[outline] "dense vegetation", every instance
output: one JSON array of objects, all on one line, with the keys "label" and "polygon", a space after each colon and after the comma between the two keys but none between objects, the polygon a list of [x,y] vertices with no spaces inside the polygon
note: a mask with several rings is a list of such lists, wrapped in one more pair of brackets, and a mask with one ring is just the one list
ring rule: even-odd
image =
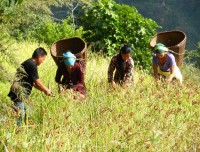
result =
[{"label": "dense vegetation", "polygon": [[135,7],[130,7],[126,5],[119,5],[113,1],[107,0],[102,0],[94,3],[93,7],[85,8],[86,12],[82,18],[81,22],[84,29],[87,32],[83,35],[89,44],[95,42],[94,47],[95,45],[95,50],[101,50],[109,55],[113,55],[118,51],[122,44],[127,43],[132,47],[133,51],[133,56],[135,60],[135,64],[146,68],[147,70],[151,64],[151,51],[149,48],[149,42],[151,37],[155,34],[155,30],[159,27],[155,22],[149,19],[146,19],[140,15]]},{"label": "dense vegetation", "polygon": [[[64,38],[76,36],[81,36],[85,39],[88,44],[93,44],[94,50],[97,52],[103,50],[107,55],[111,55],[115,54],[123,43],[128,43],[133,49],[133,56],[135,60],[136,65],[141,66],[142,68],[150,70],[151,64],[151,51],[149,48],[149,44],[150,38],[155,34],[156,28],[160,28],[153,20],[144,18],[138,13],[136,7],[131,7],[124,5],[120,5],[110,0],[102,0],[97,2],[91,3],[94,5],[84,5],[82,9],[84,13],[80,16],[81,20],[77,26],[75,20],[76,18],[72,12],[69,18],[65,19],[58,23],[53,20],[48,14],[49,10],[48,8],[50,4],[59,5],[52,0],[52,4],[51,1],[43,3],[39,1],[37,4],[27,1],[21,4],[10,7],[12,11],[8,12],[5,9],[2,20],[3,24],[8,26],[4,31],[8,32],[8,34],[14,37],[18,40],[29,39],[34,39],[38,41],[38,43],[44,42],[50,45],[55,41]],[[13,22],[13,18],[19,18],[17,22]],[[38,9],[40,11],[34,11],[33,6]],[[20,16],[27,11],[26,16]],[[9,25],[11,21],[15,25]],[[41,5],[40,7],[37,5]],[[24,10],[24,6],[26,9]]]},{"label": "dense vegetation", "polygon": [[196,43],[200,41],[200,35],[199,37],[200,30],[199,28],[200,20],[198,19],[200,15],[199,6],[200,8],[200,1],[198,0],[168,0],[147,0],[143,1],[133,0],[116,0],[116,2],[123,3],[131,6],[135,6],[141,14],[145,17],[151,18],[157,22],[158,24],[162,26],[162,29],[158,29],[158,31],[164,31],[173,30],[175,29],[184,31],[188,37],[187,42],[186,48],[189,49],[196,49],[197,47]]},{"label": "dense vegetation", "polygon": [[[118,4],[111,0],[104,0],[93,3],[87,0],[71,0],[73,1],[63,0],[58,2],[53,0],[44,1],[42,0],[35,1],[29,0],[4,0],[0,2],[0,27],[1,31],[0,42],[0,140],[0,151],[102,151],[196,151],[200,150],[200,124],[199,120],[200,102],[200,70],[196,68],[193,64],[188,64],[193,57],[198,64],[200,45],[196,44],[197,50],[188,50],[186,54],[185,59],[188,63],[183,65],[182,72],[184,81],[182,86],[174,84],[166,85],[162,83],[156,84],[151,74],[150,64],[151,54],[148,45],[150,39],[154,34],[158,26],[153,20],[147,19],[137,12],[136,8]],[[63,38],[73,37],[78,36],[83,38],[88,42],[88,56],[85,80],[87,91],[87,98],[83,101],[73,100],[70,91],[63,94],[58,94],[57,86],[54,81],[56,66],[49,53],[47,58],[39,68],[39,74],[42,82],[50,87],[54,92],[55,97],[47,97],[42,93],[34,89],[27,104],[28,108],[28,124],[18,128],[16,124],[17,115],[12,108],[12,102],[7,96],[12,81],[16,70],[20,63],[31,56],[33,51],[38,45],[43,47],[48,50],[53,42]],[[116,53],[119,46],[126,41],[131,44],[135,52],[133,55],[134,61],[138,64],[135,68],[134,77],[134,84],[130,87],[125,89],[119,86],[113,88],[108,85],[107,80],[107,68],[112,54]],[[52,18],[52,14],[50,6],[64,6],[70,9],[65,19],[59,22],[55,22],[55,18]],[[130,23],[129,31],[135,30],[134,38],[124,28]],[[97,44],[104,41],[103,47],[96,46],[91,44]],[[91,20],[93,27],[89,26],[87,20]],[[83,14],[82,24],[78,21]],[[116,21],[115,18],[124,21],[121,23]],[[131,22],[126,22],[126,18],[131,18]],[[75,11],[81,8],[78,16]],[[112,31],[111,24],[116,31]],[[102,23],[106,23],[106,29]],[[92,34],[88,38],[88,32]],[[110,34],[109,32],[114,32],[115,34]],[[116,48],[115,52],[111,48]],[[90,19],[86,18],[89,14]],[[140,22],[142,27],[138,26]],[[106,51],[100,51],[106,48]],[[125,39],[126,35],[130,36]],[[89,39],[93,36],[94,39]],[[98,35],[101,37],[94,37]]]}]

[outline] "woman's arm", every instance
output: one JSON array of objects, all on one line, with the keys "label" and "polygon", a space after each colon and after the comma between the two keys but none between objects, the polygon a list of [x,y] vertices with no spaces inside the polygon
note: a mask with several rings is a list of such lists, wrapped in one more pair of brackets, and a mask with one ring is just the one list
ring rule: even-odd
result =
[{"label": "woman's arm", "polygon": [[174,75],[174,72],[175,66],[171,66],[170,69],[170,74],[168,78],[166,80],[167,82],[171,82],[172,79]]},{"label": "woman's arm", "polygon": [[174,76],[176,63],[175,58],[173,54],[170,54],[169,57],[170,61],[169,65],[170,63],[170,75],[168,76],[166,80],[167,82],[171,82],[171,81]]},{"label": "woman's arm", "polygon": [[85,75],[83,71],[82,65],[80,63],[79,65],[79,69],[78,67],[79,72],[77,74],[79,75],[79,79],[78,82],[82,84],[83,86],[84,84],[84,75]]},{"label": "woman's arm", "polygon": [[59,66],[56,72],[55,81],[57,84],[61,84],[62,70],[61,66],[60,68]]},{"label": "woman's arm", "polygon": [[131,80],[132,78],[132,77],[134,70],[134,63],[132,59],[128,62],[128,64],[126,68],[124,80],[124,82],[127,82]]},{"label": "woman's arm", "polygon": [[110,62],[108,69],[108,82],[114,84],[113,75],[113,73],[116,67],[116,57],[113,57]]},{"label": "woman's arm", "polygon": [[153,64],[153,68],[155,80],[158,81],[159,80],[158,69],[157,71],[158,65],[154,63]]}]

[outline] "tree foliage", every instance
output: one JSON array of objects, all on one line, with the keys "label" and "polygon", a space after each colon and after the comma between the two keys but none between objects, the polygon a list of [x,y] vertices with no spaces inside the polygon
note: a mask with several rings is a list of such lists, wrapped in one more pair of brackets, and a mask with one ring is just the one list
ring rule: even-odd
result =
[{"label": "tree foliage", "polygon": [[187,36],[187,42],[186,49],[197,49],[197,43],[199,42],[200,38],[199,34],[200,32],[199,23],[200,25],[200,20],[198,19],[200,15],[199,6],[200,8],[200,1],[198,0],[147,0],[143,1],[135,0],[116,0],[117,3],[121,3],[136,7],[141,14],[146,17],[151,18],[155,21],[160,25],[162,26],[162,29],[158,29],[158,32],[162,31],[177,30],[181,30],[185,32]]},{"label": "tree foliage", "polygon": [[2,14],[0,15],[1,17],[1,25],[4,29],[4,33],[5,32],[12,36],[16,37],[20,34],[18,33],[25,33],[28,28],[32,26],[36,26],[38,23],[45,22],[47,18],[49,18],[51,13],[50,6],[50,5],[57,4],[53,2],[55,1],[53,0],[46,1],[42,0],[35,1],[29,0],[23,0],[23,3],[21,0],[20,3],[15,3],[15,5],[9,6],[6,5],[2,6],[3,10]]},{"label": "tree foliage", "polygon": [[1,0],[0,3],[0,9],[2,13],[7,9],[7,8],[12,7],[18,4],[20,4],[24,1],[22,0]]},{"label": "tree foliage", "polygon": [[197,47],[197,49],[195,50],[189,50],[191,51],[186,50],[185,57],[184,59],[186,63],[190,63],[191,64],[195,67],[200,69],[200,42],[198,42]]},{"label": "tree foliage", "polygon": [[120,5],[116,3],[112,0],[100,0],[96,2],[95,1],[92,7],[88,7],[84,8],[86,12],[82,17],[81,23],[84,28],[86,32],[84,35],[85,39],[90,43],[95,42],[95,47],[96,51],[102,50],[109,55],[116,53],[120,48],[120,47],[124,42],[132,46],[133,52],[133,58],[135,59],[135,63],[149,69],[151,61],[151,52],[149,49],[149,44],[151,36],[155,35],[156,29],[160,27],[153,20],[145,18],[141,15],[140,15],[135,7],[131,7],[126,5]]},{"label": "tree foliage", "polygon": [[[54,0],[39,0],[35,1],[31,0],[3,0],[4,2],[5,3],[1,2],[2,5],[0,5],[3,11],[0,15],[1,27],[4,28],[4,33],[7,33],[13,37],[17,38],[18,39],[23,39],[29,37],[30,37],[30,33],[35,32],[31,30],[33,30],[41,28],[42,25],[44,25],[42,32],[46,28],[51,26],[47,25],[49,24],[50,20],[54,21],[53,14],[51,7],[54,6],[58,7],[66,6],[71,9],[68,10],[70,15],[69,15],[73,21],[75,17],[73,13],[74,9],[76,8],[75,6],[89,5],[89,1],[83,0],[58,0],[60,1]],[[74,24],[74,21],[73,23],[73,25],[74,29],[70,32],[74,32],[77,27]],[[56,23],[52,22],[52,28]],[[60,24],[64,25],[62,20],[61,22],[60,20]],[[58,32],[56,28],[54,32]],[[43,33],[39,33],[38,33],[37,37],[39,36],[38,35]],[[45,41],[51,42],[49,40],[49,39]],[[10,2],[13,1],[11,6]],[[53,33],[52,37],[55,36]],[[66,16],[65,20],[68,17]],[[51,37],[49,34],[48,37]],[[70,22],[70,26],[72,25]],[[50,30],[54,30],[53,28]]]},{"label": "tree foliage", "polygon": [[32,28],[28,34],[27,32],[27,38],[33,38],[33,37],[38,40],[36,41],[43,42],[44,42],[50,45],[54,42],[59,40],[61,39],[68,38],[76,36],[81,37],[81,36],[83,32],[82,26],[74,30],[74,26],[71,20],[71,18],[69,18],[62,20],[61,23],[57,23],[51,20],[52,19],[47,20],[45,24],[39,24],[35,27],[33,29]]},{"label": "tree foliage", "polygon": [[59,22],[69,17],[71,18],[74,27],[74,31],[78,26],[78,16],[81,16],[78,14],[82,13],[81,7],[86,6],[90,6],[92,1],[93,0],[60,0],[59,2],[59,6],[56,6],[52,7],[53,17],[56,22]]}]

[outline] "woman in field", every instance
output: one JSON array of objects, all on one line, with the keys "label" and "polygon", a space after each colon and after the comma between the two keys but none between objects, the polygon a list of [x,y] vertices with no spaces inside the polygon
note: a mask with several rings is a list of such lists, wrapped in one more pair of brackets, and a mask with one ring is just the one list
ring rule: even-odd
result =
[{"label": "woman in field", "polygon": [[168,48],[164,45],[160,43],[159,43],[155,45],[155,50],[152,61],[153,62],[153,66],[154,76],[156,81],[160,80],[161,78],[165,78],[163,79],[167,81],[165,82],[171,82],[175,77],[178,81],[179,79],[180,84],[182,84],[182,75],[176,63],[174,55],[169,52]]},{"label": "woman in field", "polygon": [[[131,54],[132,50],[131,47],[126,44],[124,44],[121,48],[119,53],[113,56],[110,62],[108,70],[108,82],[112,84],[113,86],[117,83],[122,84],[124,86],[131,82],[133,73],[134,71],[134,62],[132,58],[131,59]],[[113,76],[114,70],[115,71],[114,78]]]},{"label": "woman in field", "polygon": [[72,89],[74,94],[74,99],[84,99],[86,95],[86,89],[84,79],[84,74],[83,69],[79,61],[76,61],[76,59],[75,55],[70,52],[65,52],[67,53],[63,53],[63,56],[64,62],[59,66],[58,67],[56,74],[55,80],[57,83],[61,92],[65,91],[67,89]]}]

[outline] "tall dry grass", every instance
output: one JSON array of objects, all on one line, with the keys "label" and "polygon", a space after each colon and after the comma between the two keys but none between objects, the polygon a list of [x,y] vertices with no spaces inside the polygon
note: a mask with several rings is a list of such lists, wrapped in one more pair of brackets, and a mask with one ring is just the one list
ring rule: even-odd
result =
[{"label": "tall dry grass", "polygon": [[[200,150],[200,79],[200,71],[189,65],[184,65],[182,71],[184,79],[183,86],[173,84],[169,85],[161,84],[156,85],[152,76],[143,71],[135,69],[135,82],[134,86],[124,89],[119,86],[113,89],[107,84],[107,70],[110,58],[98,54],[88,53],[88,60],[85,81],[87,89],[87,97],[85,101],[73,100],[70,93],[58,94],[56,85],[54,81],[56,66],[50,55],[39,68],[39,75],[42,82],[50,87],[54,91],[55,97],[47,97],[42,93],[34,89],[27,104],[28,119],[28,124],[18,128],[16,126],[16,115],[11,107],[12,103],[6,96],[9,90],[10,82],[0,82],[0,151],[38,151],[99,151],[159,151],[196,151]],[[32,55],[32,51],[38,46],[34,43],[27,42],[23,43],[14,44],[10,50],[15,50],[16,58],[19,63]],[[15,69],[18,65],[12,65],[5,60],[5,64],[11,73],[9,77],[14,77]],[[43,46],[48,50],[48,46]]]}]

